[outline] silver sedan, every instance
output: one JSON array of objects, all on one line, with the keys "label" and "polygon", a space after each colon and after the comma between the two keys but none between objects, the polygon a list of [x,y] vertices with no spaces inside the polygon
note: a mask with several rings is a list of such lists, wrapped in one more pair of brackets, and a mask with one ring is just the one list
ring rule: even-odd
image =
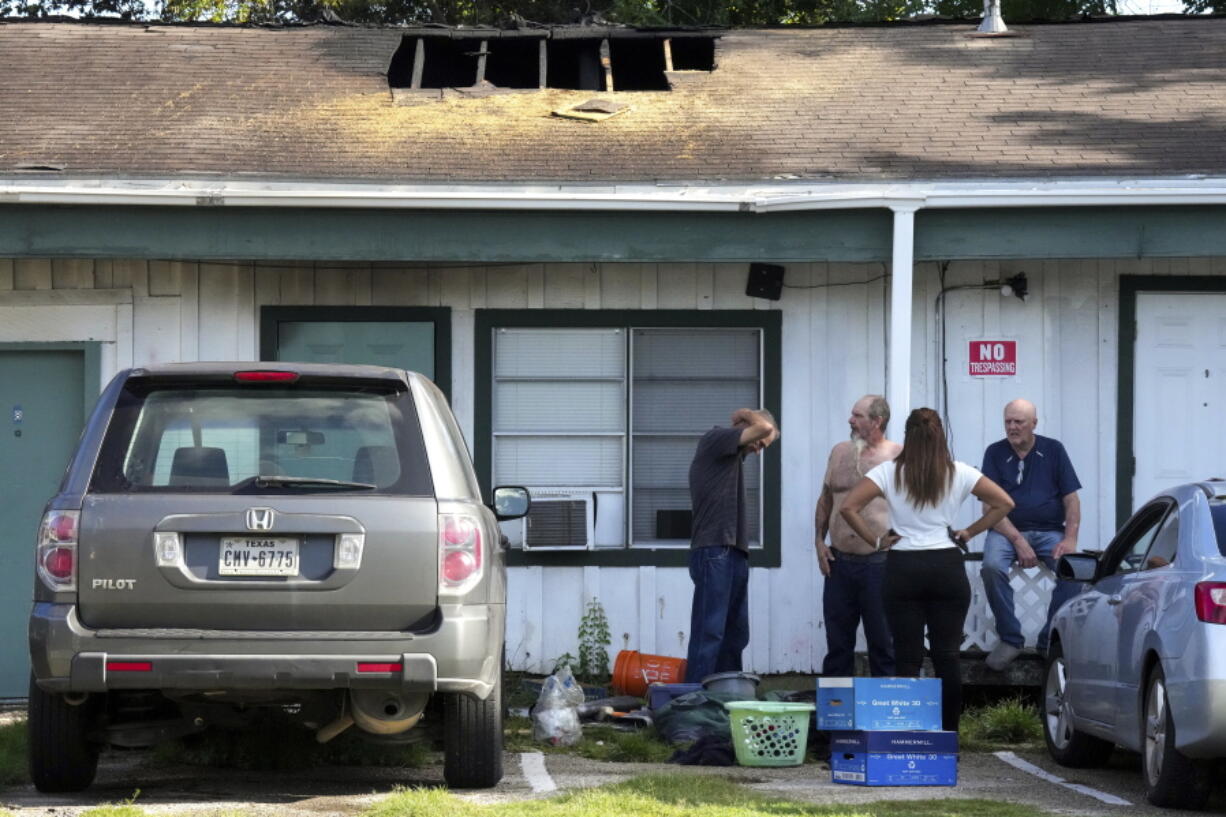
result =
[{"label": "silver sedan", "polygon": [[1116,745],[1141,753],[1148,801],[1158,806],[1203,809],[1212,788],[1214,762],[1226,756],[1226,482],[1213,481],[1177,486],[1145,503],[1124,525],[1102,553],[1068,554],[1059,564],[1059,576],[1085,583],[1083,592],[1066,602],[1054,616],[1044,684],[1044,730],[1049,752],[1058,764],[1075,767],[1103,765]]}]

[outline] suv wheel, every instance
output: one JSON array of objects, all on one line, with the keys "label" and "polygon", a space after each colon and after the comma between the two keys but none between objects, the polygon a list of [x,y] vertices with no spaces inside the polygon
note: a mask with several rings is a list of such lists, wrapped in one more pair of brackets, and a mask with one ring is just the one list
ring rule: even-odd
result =
[{"label": "suv wheel", "polygon": [[1143,730],[1142,766],[1146,787],[1146,797],[1150,803],[1162,807],[1189,809],[1203,809],[1211,789],[1210,763],[1188,758],[1175,748],[1175,731],[1167,698],[1164,674],[1160,666],[1156,666],[1150,676],[1145,699]]},{"label": "suv wheel", "polygon": [[503,777],[503,741],[501,681],[500,676],[489,696],[484,701],[465,694],[451,693],[444,696],[444,777],[448,786],[455,788],[487,788],[495,786]]},{"label": "suv wheel", "polygon": [[1114,748],[1112,743],[1074,729],[1071,706],[1068,700],[1068,674],[1060,643],[1053,641],[1049,648],[1043,687],[1043,699],[1044,705],[1042,722],[1045,740],[1051,757],[1062,766],[1086,768],[1102,766],[1107,762]]},{"label": "suv wheel", "polygon": [[93,782],[96,772],[100,747],[87,738],[96,708],[92,699],[78,705],[69,705],[61,695],[49,693],[42,690],[31,677],[29,691],[28,722],[28,758],[30,775],[36,790],[47,793],[74,792],[84,790]]}]

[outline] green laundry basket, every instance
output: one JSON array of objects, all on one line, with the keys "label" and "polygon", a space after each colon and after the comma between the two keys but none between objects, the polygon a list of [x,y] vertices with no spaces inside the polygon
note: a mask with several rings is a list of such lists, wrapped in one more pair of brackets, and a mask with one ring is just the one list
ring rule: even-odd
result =
[{"label": "green laundry basket", "polygon": [[816,706],[804,703],[761,701],[733,701],[724,704],[729,713],[732,739],[738,763],[744,766],[787,766],[802,765],[805,756],[810,717]]}]

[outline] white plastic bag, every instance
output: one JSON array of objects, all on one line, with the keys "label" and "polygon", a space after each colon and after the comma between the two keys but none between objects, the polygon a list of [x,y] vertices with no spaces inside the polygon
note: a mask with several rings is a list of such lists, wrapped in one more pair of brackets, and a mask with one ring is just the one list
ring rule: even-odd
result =
[{"label": "white plastic bag", "polygon": [[577,707],[584,699],[583,689],[575,680],[569,666],[564,666],[545,680],[532,714],[534,739],[554,745],[572,746],[579,741],[582,732]]}]

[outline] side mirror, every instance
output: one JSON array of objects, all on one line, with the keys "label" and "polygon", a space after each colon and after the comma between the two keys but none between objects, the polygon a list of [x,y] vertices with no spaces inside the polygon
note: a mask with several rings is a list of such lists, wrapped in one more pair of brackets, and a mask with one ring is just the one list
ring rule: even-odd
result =
[{"label": "side mirror", "polygon": [[1097,555],[1072,553],[1063,556],[1057,564],[1056,574],[1058,578],[1086,583],[1096,581],[1099,564]]},{"label": "side mirror", "polygon": [[528,514],[531,504],[530,494],[526,488],[514,486],[504,486],[494,488],[492,508],[498,521],[504,521],[521,518]]}]

